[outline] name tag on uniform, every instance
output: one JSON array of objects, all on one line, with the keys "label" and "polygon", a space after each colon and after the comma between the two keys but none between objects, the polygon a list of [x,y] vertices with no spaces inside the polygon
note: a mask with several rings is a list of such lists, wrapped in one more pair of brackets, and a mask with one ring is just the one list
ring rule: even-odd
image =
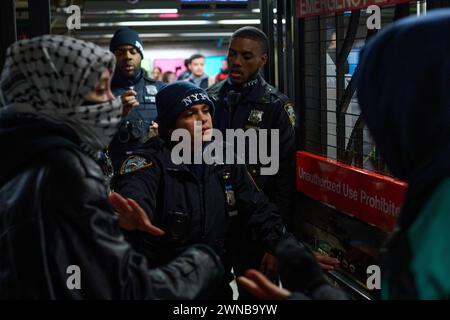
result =
[{"label": "name tag on uniform", "polygon": [[144,99],[146,103],[155,103],[156,99],[155,100],[155,96],[145,96]]}]

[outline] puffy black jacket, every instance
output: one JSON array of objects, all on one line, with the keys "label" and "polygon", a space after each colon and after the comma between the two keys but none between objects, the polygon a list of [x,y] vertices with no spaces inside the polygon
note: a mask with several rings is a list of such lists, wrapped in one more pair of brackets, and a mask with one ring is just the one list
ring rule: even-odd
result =
[{"label": "puffy black jacket", "polygon": [[[30,298],[35,299],[83,299],[87,298],[104,299],[192,299],[208,293],[222,276],[222,268],[216,255],[206,246],[191,247],[168,264],[157,269],[151,269],[145,257],[135,252],[125,240],[119,228],[116,217],[108,200],[101,170],[94,160],[78,149],[72,135],[60,128],[34,121],[30,124],[25,121],[10,123],[0,120],[0,145],[11,152],[2,155],[0,178],[0,299]],[[70,290],[67,283],[71,274],[69,266],[79,266],[81,288]]]}]

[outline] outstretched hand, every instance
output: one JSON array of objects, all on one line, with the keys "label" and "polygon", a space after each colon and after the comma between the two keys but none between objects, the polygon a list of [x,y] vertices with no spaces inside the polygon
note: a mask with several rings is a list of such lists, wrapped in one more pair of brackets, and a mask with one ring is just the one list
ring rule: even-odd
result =
[{"label": "outstretched hand", "polygon": [[138,230],[147,232],[155,236],[161,236],[165,234],[165,232],[152,224],[148,216],[140,205],[134,200],[129,198],[125,198],[116,192],[112,192],[109,197],[112,205],[117,212],[120,227],[124,229],[129,231],[134,230]]}]

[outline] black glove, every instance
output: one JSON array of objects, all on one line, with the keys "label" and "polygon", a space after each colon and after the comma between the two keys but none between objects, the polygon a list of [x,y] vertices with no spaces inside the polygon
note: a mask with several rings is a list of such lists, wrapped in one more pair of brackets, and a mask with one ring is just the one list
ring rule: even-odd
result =
[{"label": "black glove", "polygon": [[312,252],[300,242],[294,238],[289,238],[282,241],[276,246],[275,254],[279,263],[279,270],[282,283],[285,288],[291,291],[313,292],[316,288],[322,284],[327,283],[322,270]]}]

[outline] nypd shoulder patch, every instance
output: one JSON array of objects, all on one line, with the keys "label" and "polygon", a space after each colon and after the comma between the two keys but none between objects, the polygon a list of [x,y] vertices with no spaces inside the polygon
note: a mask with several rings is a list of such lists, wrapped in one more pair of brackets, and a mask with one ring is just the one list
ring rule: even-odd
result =
[{"label": "nypd shoulder patch", "polygon": [[147,167],[151,167],[153,164],[153,162],[149,162],[143,157],[134,155],[129,157],[122,163],[120,170],[121,175],[137,171]]}]

